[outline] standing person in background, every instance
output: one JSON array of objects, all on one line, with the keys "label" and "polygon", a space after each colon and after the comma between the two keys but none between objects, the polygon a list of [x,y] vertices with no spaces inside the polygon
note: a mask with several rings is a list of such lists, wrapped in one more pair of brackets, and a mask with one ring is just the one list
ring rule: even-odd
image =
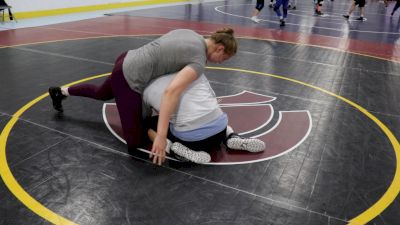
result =
[{"label": "standing person in background", "polygon": [[99,86],[88,84],[80,84],[65,88],[55,87],[50,87],[49,92],[54,108],[58,111],[63,112],[62,101],[68,96],[80,96],[104,101],[115,98],[117,108],[119,112],[124,138],[127,142],[129,154],[134,154],[138,152],[137,147],[142,146],[144,127],[142,113],[142,93],[152,80],[170,73],[177,72],[176,76],[167,87],[163,94],[157,126],[157,133],[152,147],[153,163],[160,165],[165,161],[165,151],[170,118],[176,109],[181,95],[185,89],[203,73],[207,62],[220,63],[235,55],[237,50],[237,42],[234,36],[234,31],[230,28],[224,28],[213,33],[210,37],[206,38],[191,30],[181,29],[171,31],[157,39],[137,49],[126,52],[120,55],[116,61],[111,75]]},{"label": "standing person in background", "polygon": [[314,0],[315,6],[315,14],[319,16],[323,15],[322,11],[321,10],[323,4],[323,0]]},{"label": "standing person in background", "polygon": [[[285,26],[285,20],[287,17],[287,13],[289,0],[277,0],[274,6],[274,10],[279,18],[280,24],[281,27]],[[283,15],[280,10],[280,9],[281,5],[282,7]]]},{"label": "standing person in background", "polygon": [[[8,10],[8,12],[10,20],[14,20],[14,17],[11,11],[11,6],[8,5],[5,1],[6,0],[0,0],[0,7],[2,6],[7,8]],[[6,9],[1,9],[0,11],[4,10]]]},{"label": "standing person in background", "polygon": [[270,0],[269,7],[269,8],[273,8],[274,6],[275,0]]},{"label": "standing person in background", "polygon": [[393,16],[395,12],[400,6],[400,0],[396,0],[396,3],[391,13],[391,16]]},{"label": "standing person in background", "polygon": [[259,20],[258,16],[263,8],[264,8],[264,5],[265,1],[263,0],[257,0],[255,8],[252,14],[251,20],[254,22],[258,23],[260,22],[260,18]]},{"label": "standing person in background", "polygon": [[355,9],[356,5],[357,7],[357,4],[360,9],[360,17],[359,17],[355,20],[362,21],[367,20],[364,17],[364,7],[366,3],[366,1],[364,0],[353,0],[353,2],[348,12],[348,14],[343,15],[344,18],[349,19],[350,17],[350,16]]},{"label": "standing person in background", "polygon": [[288,9],[296,10],[297,6],[297,0],[290,0],[289,2]]}]

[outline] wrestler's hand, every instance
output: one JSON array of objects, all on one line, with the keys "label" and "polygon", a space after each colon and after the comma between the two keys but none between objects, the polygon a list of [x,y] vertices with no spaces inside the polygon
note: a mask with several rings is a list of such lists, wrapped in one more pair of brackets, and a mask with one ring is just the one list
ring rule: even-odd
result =
[{"label": "wrestler's hand", "polygon": [[153,163],[156,164],[161,165],[164,161],[165,163],[165,157],[166,153],[165,150],[167,143],[167,142],[166,138],[161,137],[158,135],[157,135],[153,143],[152,150],[151,149],[152,155],[151,153],[150,158],[153,158]]}]

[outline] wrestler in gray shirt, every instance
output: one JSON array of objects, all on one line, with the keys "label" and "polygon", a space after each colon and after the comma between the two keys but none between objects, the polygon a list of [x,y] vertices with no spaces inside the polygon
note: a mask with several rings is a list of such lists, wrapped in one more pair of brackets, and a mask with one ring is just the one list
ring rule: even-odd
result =
[{"label": "wrestler in gray shirt", "polygon": [[198,76],[203,73],[207,58],[207,47],[204,37],[191,30],[182,29],[172,31],[161,37],[147,44],[141,48],[129,51],[123,62],[123,74],[131,89],[141,93],[151,80],[164,75],[179,71],[186,66],[189,66],[196,71]]}]

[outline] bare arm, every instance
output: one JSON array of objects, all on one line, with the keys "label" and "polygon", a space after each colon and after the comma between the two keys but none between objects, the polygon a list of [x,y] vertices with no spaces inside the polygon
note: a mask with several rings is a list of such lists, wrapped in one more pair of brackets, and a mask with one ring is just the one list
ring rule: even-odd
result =
[{"label": "bare arm", "polygon": [[181,96],[184,91],[197,77],[196,71],[190,67],[186,66],[180,71],[176,75],[164,92],[161,103],[159,117],[157,127],[157,134],[154,140],[152,149],[153,157],[153,163],[160,165],[165,161],[165,155],[166,139],[169,127],[169,121],[171,116],[175,111]]}]

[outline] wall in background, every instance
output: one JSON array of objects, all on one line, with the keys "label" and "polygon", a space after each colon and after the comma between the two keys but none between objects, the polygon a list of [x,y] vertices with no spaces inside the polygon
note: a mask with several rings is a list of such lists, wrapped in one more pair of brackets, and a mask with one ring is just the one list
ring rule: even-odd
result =
[{"label": "wall in background", "polygon": [[55,9],[68,8],[97,5],[108,4],[118,3],[125,2],[131,2],[144,1],[142,0],[83,0],[85,1],[79,0],[7,0],[6,2],[12,6],[16,12],[22,12],[39,11]]},{"label": "wall in background", "polygon": [[16,17],[20,19],[27,18],[56,15],[72,13],[84,12],[100,10],[130,7],[150,5],[161,4],[184,2],[191,1],[189,0],[5,0],[12,7],[13,13],[15,12]]}]

